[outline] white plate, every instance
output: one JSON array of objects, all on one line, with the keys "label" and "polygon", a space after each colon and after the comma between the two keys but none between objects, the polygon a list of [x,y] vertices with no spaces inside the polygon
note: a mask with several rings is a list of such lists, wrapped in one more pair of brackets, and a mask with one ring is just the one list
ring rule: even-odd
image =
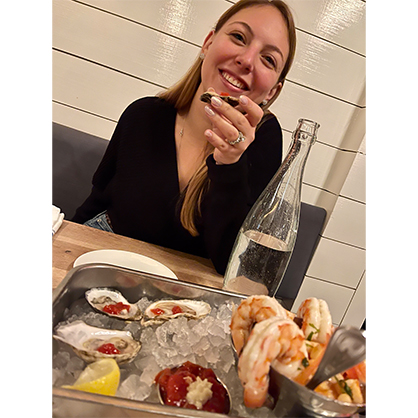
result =
[{"label": "white plate", "polygon": [[97,250],[86,253],[76,259],[73,265],[75,267],[86,264],[93,263],[97,263],[108,264],[127,268],[138,271],[162,276],[178,280],[178,279],[174,272],[164,265],[154,259],[132,252],[117,250],[103,249],[105,250]]}]

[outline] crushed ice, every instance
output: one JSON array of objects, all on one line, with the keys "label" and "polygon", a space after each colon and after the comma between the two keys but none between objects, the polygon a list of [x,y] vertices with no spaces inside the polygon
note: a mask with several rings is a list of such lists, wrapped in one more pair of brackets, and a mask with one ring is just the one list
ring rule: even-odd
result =
[{"label": "crushed ice", "polygon": [[[230,332],[229,328],[233,306],[232,302],[228,301],[217,307],[213,306],[210,314],[202,319],[197,320],[180,317],[172,319],[160,325],[144,327],[137,321],[127,322],[96,312],[85,301],[79,300],[63,313],[65,322],[71,322],[80,319],[92,326],[125,330],[131,332],[134,338],[141,342],[142,347],[138,355],[131,363],[120,366],[121,374],[120,384],[116,396],[141,401],[159,403],[153,378],[164,368],[178,366],[188,361],[213,369],[216,374],[227,386],[233,402],[231,413],[241,417],[252,417],[251,411],[243,406],[242,389],[237,373],[235,356],[231,346]],[[53,359],[53,385],[57,387],[67,384],[73,384],[86,365],[66,344],[54,340],[59,348]],[[266,408],[257,409],[257,415],[269,417],[274,416],[271,411]],[[145,297],[138,302],[140,309],[144,310],[152,302]]]}]

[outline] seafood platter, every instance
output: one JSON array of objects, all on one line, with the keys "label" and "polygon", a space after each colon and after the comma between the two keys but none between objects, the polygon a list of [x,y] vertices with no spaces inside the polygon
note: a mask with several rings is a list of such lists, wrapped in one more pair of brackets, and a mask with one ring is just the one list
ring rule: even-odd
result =
[{"label": "seafood platter", "polygon": [[[334,329],[326,302],[313,298],[304,301],[295,315],[282,307],[276,299],[265,296],[248,296],[100,263],[74,267],[53,293],[53,417],[60,417],[212,417],[219,416],[242,417],[286,417],[278,406],[287,390],[297,393],[304,390],[309,404],[299,416],[329,417],[349,417],[365,406],[365,362],[322,383],[312,391],[304,386],[314,374]],[[100,362],[104,357],[116,362],[120,371],[120,380],[113,396],[70,388],[90,365]]]}]

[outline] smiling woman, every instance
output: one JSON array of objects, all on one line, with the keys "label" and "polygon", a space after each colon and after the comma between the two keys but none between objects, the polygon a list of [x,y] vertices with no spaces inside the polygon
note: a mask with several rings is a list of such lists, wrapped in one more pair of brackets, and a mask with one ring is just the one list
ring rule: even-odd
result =
[{"label": "smiling woman", "polygon": [[[224,273],[236,235],[247,213],[280,165],[282,154],[282,133],[278,121],[268,110],[281,91],[295,54],[295,29],[291,12],[282,0],[240,0],[222,15],[215,28],[206,36],[199,55],[187,74],[175,85],[157,97],[147,97],[133,102],[122,114],[105,154],[93,178],[93,186],[90,196],[78,209],[73,220],[113,232],[174,249],[210,258],[219,273]],[[200,100],[201,95],[208,91],[236,97],[240,104],[235,108],[214,95],[208,105]]]},{"label": "smiling woman", "polygon": [[288,37],[286,24],[280,12],[275,8],[263,6],[254,7],[250,9],[243,9],[236,14],[217,32],[211,32],[207,37],[203,45],[202,51],[206,55],[202,67],[202,82],[199,88],[205,90],[210,86],[224,90],[231,94],[245,94],[255,102],[260,104],[264,100],[270,100],[282,85],[278,80],[289,53]]}]

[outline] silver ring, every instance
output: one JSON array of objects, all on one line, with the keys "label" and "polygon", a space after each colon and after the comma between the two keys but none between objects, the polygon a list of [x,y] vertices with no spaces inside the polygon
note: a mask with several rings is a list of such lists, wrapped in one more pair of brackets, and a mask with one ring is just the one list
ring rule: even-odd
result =
[{"label": "silver ring", "polygon": [[236,140],[232,141],[227,141],[230,145],[234,145],[238,143],[243,142],[246,140],[245,136],[241,133],[243,132],[238,131],[238,138]]}]

